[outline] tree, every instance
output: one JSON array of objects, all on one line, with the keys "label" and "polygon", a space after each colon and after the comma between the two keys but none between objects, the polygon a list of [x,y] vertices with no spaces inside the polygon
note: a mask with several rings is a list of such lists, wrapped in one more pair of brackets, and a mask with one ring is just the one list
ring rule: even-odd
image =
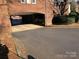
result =
[{"label": "tree", "polygon": [[[52,5],[51,3],[50,6],[50,7],[54,13],[55,14],[64,15],[68,10],[69,9],[68,5],[69,7],[68,0],[54,0]],[[48,1],[51,2],[50,0]]]}]

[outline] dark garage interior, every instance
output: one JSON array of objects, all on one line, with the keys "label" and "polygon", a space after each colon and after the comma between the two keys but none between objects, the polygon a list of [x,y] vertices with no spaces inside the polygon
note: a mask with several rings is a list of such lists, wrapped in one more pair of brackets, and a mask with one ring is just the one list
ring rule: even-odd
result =
[{"label": "dark garage interior", "polygon": [[44,26],[45,22],[45,15],[44,14],[36,13],[35,14],[25,15],[18,15],[21,17],[17,19],[14,15],[15,18],[10,17],[12,27],[13,26],[26,24],[34,24],[42,26]]}]

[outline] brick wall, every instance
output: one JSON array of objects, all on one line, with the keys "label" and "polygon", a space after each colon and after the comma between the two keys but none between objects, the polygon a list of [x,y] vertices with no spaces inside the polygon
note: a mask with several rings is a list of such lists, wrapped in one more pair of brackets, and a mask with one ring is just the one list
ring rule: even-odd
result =
[{"label": "brick wall", "polygon": [[10,31],[11,26],[9,18],[8,9],[7,3],[6,0],[0,0],[0,30],[2,28],[6,29],[6,31],[10,32],[11,30]]},{"label": "brick wall", "polygon": [[[54,14],[53,13],[53,9],[50,3],[52,2],[49,0],[37,0],[36,3],[37,4],[22,4],[20,1],[16,0],[12,0],[11,4],[10,2],[9,5],[9,11],[10,15],[22,15],[27,13],[28,12],[32,12],[45,14],[45,25],[47,26],[48,25],[52,25],[52,21]],[[53,5],[53,7],[54,7],[54,6]]]},{"label": "brick wall", "polygon": [[[49,0],[37,0],[36,4],[23,4],[19,2],[21,1],[17,0],[6,0],[8,1],[4,0],[0,0],[0,26],[2,24],[3,25],[8,29],[12,28],[11,27],[11,23],[9,18],[11,14],[12,15],[23,15],[27,13],[28,12],[41,13],[45,15],[45,25],[48,26],[52,25],[52,19],[54,15],[53,12],[54,7],[53,9],[54,6],[50,4],[52,2]],[[7,4],[7,2],[8,2],[8,3]]]},{"label": "brick wall", "polygon": [[21,14],[29,12],[31,12],[44,13],[45,15],[45,0],[37,0],[37,3],[35,4],[26,4],[28,3],[23,4],[20,2],[16,0],[15,2],[9,4],[10,15],[11,14]]}]

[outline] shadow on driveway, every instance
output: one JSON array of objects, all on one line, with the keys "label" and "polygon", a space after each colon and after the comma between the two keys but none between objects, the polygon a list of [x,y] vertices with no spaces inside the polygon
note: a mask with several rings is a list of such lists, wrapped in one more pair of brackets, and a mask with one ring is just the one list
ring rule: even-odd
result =
[{"label": "shadow on driveway", "polygon": [[36,58],[30,55],[28,55],[28,59],[36,59]]}]

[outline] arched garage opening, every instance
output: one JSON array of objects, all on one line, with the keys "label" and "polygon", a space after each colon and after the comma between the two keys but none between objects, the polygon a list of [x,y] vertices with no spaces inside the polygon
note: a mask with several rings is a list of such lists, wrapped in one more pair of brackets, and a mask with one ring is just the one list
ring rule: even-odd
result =
[{"label": "arched garage opening", "polygon": [[13,26],[20,25],[29,24],[33,24],[37,25],[44,26],[45,22],[45,15],[40,13],[31,13],[33,14],[29,13],[31,14],[18,15],[11,15],[10,20],[11,18],[11,25]]}]

